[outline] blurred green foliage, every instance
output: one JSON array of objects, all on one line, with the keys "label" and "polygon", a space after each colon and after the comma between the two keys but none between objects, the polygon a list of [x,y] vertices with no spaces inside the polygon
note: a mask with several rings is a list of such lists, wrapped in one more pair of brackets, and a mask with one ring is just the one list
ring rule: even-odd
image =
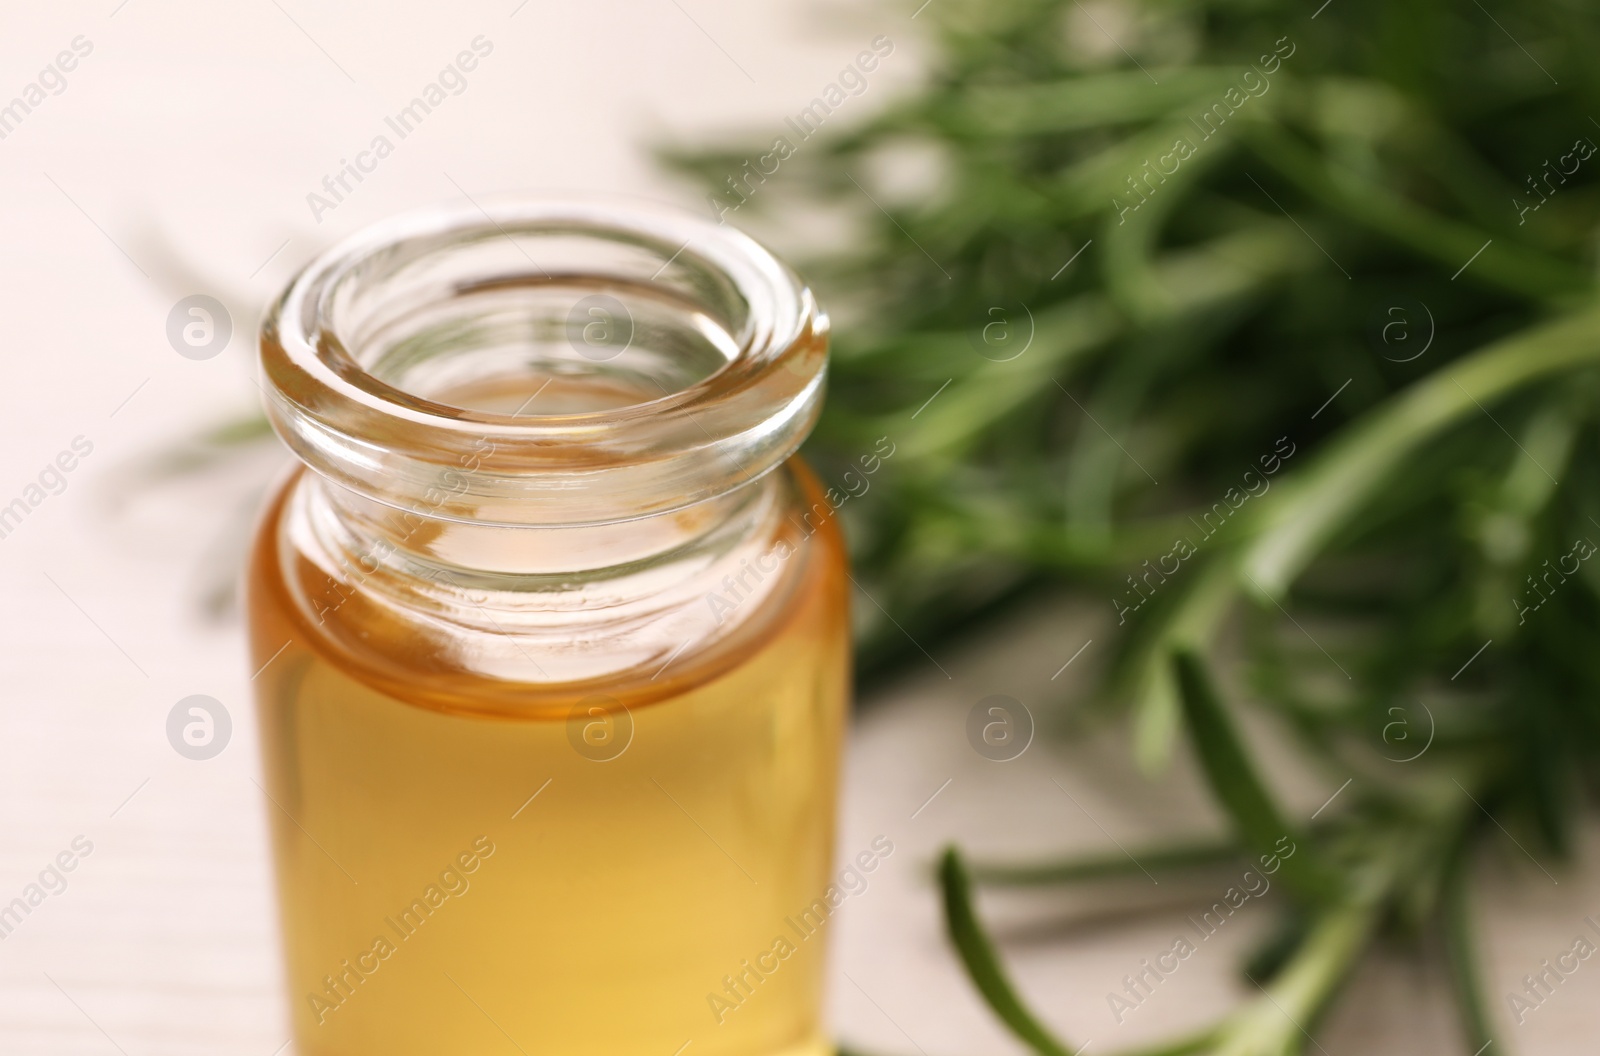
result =
[{"label": "blurred green foliage", "polygon": [[[753,182],[744,165],[772,143],[669,155],[728,215],[852,232],[803,268],[837,318],[830,402],[808,453],[834,481],[882,435],[897,444],[893,461],[845,511],[866,593],[863,663],[868,673],[922,657],[917,648],[966,632],[1021,592],[1062,587],[1102,595],[1119,641],[1104,700],[1134,724],[1140,764],[1160,768],[1186,730],[1238,841],[1140,853],[1180,871],[1233,854],[1251,860],[1277,834],[1300,841],[1287,926],[1255,963],[1262,991],[1210,1030],[1160,1052],[1299,1053],[1312,1028],[1377,937],[1439,938],[1450,953],[1466,1054],[1492,1037],[1472,946],[1469,871],[1481,845],[1522,862],[1534,884],[1571,848],[1575,818],[1595,793],[1600,732],[1600,563],[1589,560],[1600,534],[1600,305],[1595,294],[1600,126],[1600,22],[1580,0],[1485,3],[1238,0],[935,0],[919,13],[931,62],[921,87],[798,143],[776,172]],[[1111,859],[969,869],[953,850],[941,869],[951,938],[994,1011],[1040,1056],[1076,1050],[1051,1036],[1017,998],[970,905],[969,884],[1067,884],[1114,869]],[[1331,782],[1354,781],[1314,829],[1288,817],[1261,781],[1206,668],[1220,663],[1287,724]],[[1217,645],[1228,628],[1241,630],[1243,653]]]}]

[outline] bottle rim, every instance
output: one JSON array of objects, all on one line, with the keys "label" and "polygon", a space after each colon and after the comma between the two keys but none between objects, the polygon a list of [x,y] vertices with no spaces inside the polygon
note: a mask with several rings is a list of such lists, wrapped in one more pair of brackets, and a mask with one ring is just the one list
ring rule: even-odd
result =
[{"label": "bottle rim", "polygon": [[[766,247],[730,226],[678,210],[624,200],[512,196],[413,212],[370,226],[325,251],[295,276],[264,316],[260,341],[268,418],[288,446],[321,477],[387,505],[428,517],[498,525],[582,526],[660,515],[715,498],[765,475],[797,450],[819,415],[825,383],[829,323],[810,289]],[[444,403],[392,383],[371,369],[375,335],[473,291],[522,285],[534,288],[591,281],[660,295],[694,316],[694,326],[714,329],[728,360],[708,375],[656,398],[605,409],[556,414],[510,414]]]}]

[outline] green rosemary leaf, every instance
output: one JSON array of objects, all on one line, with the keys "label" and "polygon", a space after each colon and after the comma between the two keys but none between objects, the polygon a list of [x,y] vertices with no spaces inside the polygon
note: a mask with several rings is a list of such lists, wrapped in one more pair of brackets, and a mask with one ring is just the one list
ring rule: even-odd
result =
[{"label": "green rosemary leaf", "polygon": [[1377,906],[1364,902],[1341,907],[1320,915],[1293,957],[1272,982],[1252,981],[1261,994],[1228,1018],[1218,1032],[1211,1056],[1280,1056],[1303,1051],[1308,1031],[1312,1031],[1360,957],[1379,919]]},{"label": "green rosemary leaf", "polygon": [[1594,281],[1582,269],[1502,240],[1496,247],[1489,233],[1433,214],[1319,158],[1279,130],[1255,124],[1244,134],[1264,161],[1306,193],[1386,239],[1393,239],[1419,253],[1433,258],[1443,266],[1453,266],[1482,251],[1472,274],[1476,281],[1493,282],[1517,294],[1547,301],[1590,291]]},{"label": "green rosemary leaf", "polygon": [[1246,856],[1246,852],[1236,840],[1214,840],[1178,845],[1168,845],[1109,855],[1068,857],[1056,860],[1025,864],[974,862],[970,870],[971,879],[979,885],[1003,887],[1067,885],[1137,874],[1144,872],[1157,875],[1180,874],[1208,870],[1238,862]]},{"label": "green rosemary leaf", "polygon": [[948,934],[974,984],[998,1018],[1039,1056],[1072,1056],[1077,1050],[1066,1045],[1046,1029],[1023,1003],[1006,976],[991,942],[985,934],[972,906],[970,881],[960,854],[954,847],[948,847],[941,860],[939,874]]},{"label": "green rosemary leaf", "polygon": [[1320,903],[1339,901],[1345,890],[1341,878],[1321,862],[1309,839],[1285,818],[1263,784],[1197,654],[1183,649],[1173,657],[1179,695],[1195,749],[1213,792],[1232,819],[1244,843],[1265,860],[1279,860],[1286,884],[1303,898]]},{"label": "green rosemary leaf", "polygon": [[1193,68],[1177,71],[1157,83],[1135,69],[1037,83],[975,86],[968,91],[943,97],[927,109],[928,119],[950,136],[1008,138],[1145,122],[1181,111],[1198,98],[1219,94],[1231,86],[1234,70]]},{"label": "green rosemary leaf", "polygon": [[1172,657],[1180,651],[1202,649],[1238,594],[1231,571],[1220,561],[1214,560],[1195,570],[1193,579],[1157,617],[1137,627],[1130,637],[1118,677],[1132,703],[1136,760],[1146,774],[1155,774],[1165,767],[1175,743],[1182,715]]},{"label": "green rosemary leaf", "polygon": [[1312,922],[1309,916],[1298,907],[1291,906],[1275,923],[1264,939],[1251,950],[1244,963],[1243,973],[1246,977],[1263,983],[1272,980],[1291,960],[1308,935]]},{"label": "green rosemary leaf", "polygon": [[1429,375],[1336,438],[1316,462],[1267,498],[1261,516],[1264,525],[1243,563],[1243,572],[1266,597],[1278,598],[1356,512],[1375,497],[1399,465],[1424,442],[1468,415],[1483,415],[1483,409],[1523,386],[1581,365],[1600,362],[1600,311],[1591,306],[1492,344],[1453,364],[1450,369]]}]

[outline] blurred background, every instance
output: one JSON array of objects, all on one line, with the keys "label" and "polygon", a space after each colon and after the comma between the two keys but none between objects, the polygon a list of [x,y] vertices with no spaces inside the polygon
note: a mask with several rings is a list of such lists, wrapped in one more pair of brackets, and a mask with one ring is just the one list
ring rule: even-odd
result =
[{"label": "blurred background", "polygon": [[[1525,980],[1600,933],[1600,832],[1593,821],[1600,577],[1585,562],[1600,534],[1595,418],[1600,338],[1593,300],[1599,83],[1583,56],[1596,31],[1578,5],[1153,2],[819,4],[807,0],[318,4],[110,1],[11,10],[0,43],[0,232],[6,384],[0,387],[0,677],[0,905],[58,864],[60,883],[0,937],[0,1051],[276,1056],[288,1047],[247,663],[232,588],[257,501],[287,458],[257,427],[254,339],[261,308],[303,262],[346,233],[403,210],[503,191],[606,192],[669,201],[750,228],[819,283],[839,331],[832,404],[811,452],[826,478],[887,434],[897,453],[843,511],[860,571],[862,691],[849,759],[839,852],[848,856],[885,834],[896,852],[834,924],[830,994],[836,1036],[873,1056],[1051,1052],[1049,1039],[1018,1040],[968,976],[990,942],[1031,1013],[1071,1051],[1116,1052],[1232,1023],[1213,1041],[1236,1052],[1592,1052],[1600,967],[1582,964],[1542,991]],[[1267,821],[1286,823],[1336,891],[1297,866],[1243,902],[1230,923],[1131,1012],[1112,996],[1237,882]],[[952,841],[974,858],[987,937],[952,948],[933,864]],[[231,723],[207,759],[174,750],[167,715],[196,693],[218,701]],[[1313,941],[1330,908],[1373,889],[1370,928],[1335,957]],[[430,82],[445,98],[382,159],[356,159]],[[1328,976],[1302,1017],[1264,990],[1295,970]],[[477,41],[475,68],[440,74]],[[983,735],[995,707],[1013,734]]]}]

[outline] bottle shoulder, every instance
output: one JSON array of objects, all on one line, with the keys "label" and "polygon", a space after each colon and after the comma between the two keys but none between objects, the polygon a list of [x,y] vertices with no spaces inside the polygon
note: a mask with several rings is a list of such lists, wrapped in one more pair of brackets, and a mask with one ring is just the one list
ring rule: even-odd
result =
[{"label": "bottle shoulder", "polygon": [[[578,572],[492,573],[353,549],[318,514],[315,479],[298,472],[280,486],[259,526],[248,573],[249,618],[258,665],[291,642],[395,698],[439,710],[507,716],[563,712],[598,695],[634,708],[681,694],[750,661],[757,653],[818,636],[848,635],[848,580],[844,545],[834,512],[810,470],[796,457],[768,476],[761,502],[722,532],[715,525],[692,543],[645,560]],[[538,545],[536,540],[507,539],[506,547]]]}]

